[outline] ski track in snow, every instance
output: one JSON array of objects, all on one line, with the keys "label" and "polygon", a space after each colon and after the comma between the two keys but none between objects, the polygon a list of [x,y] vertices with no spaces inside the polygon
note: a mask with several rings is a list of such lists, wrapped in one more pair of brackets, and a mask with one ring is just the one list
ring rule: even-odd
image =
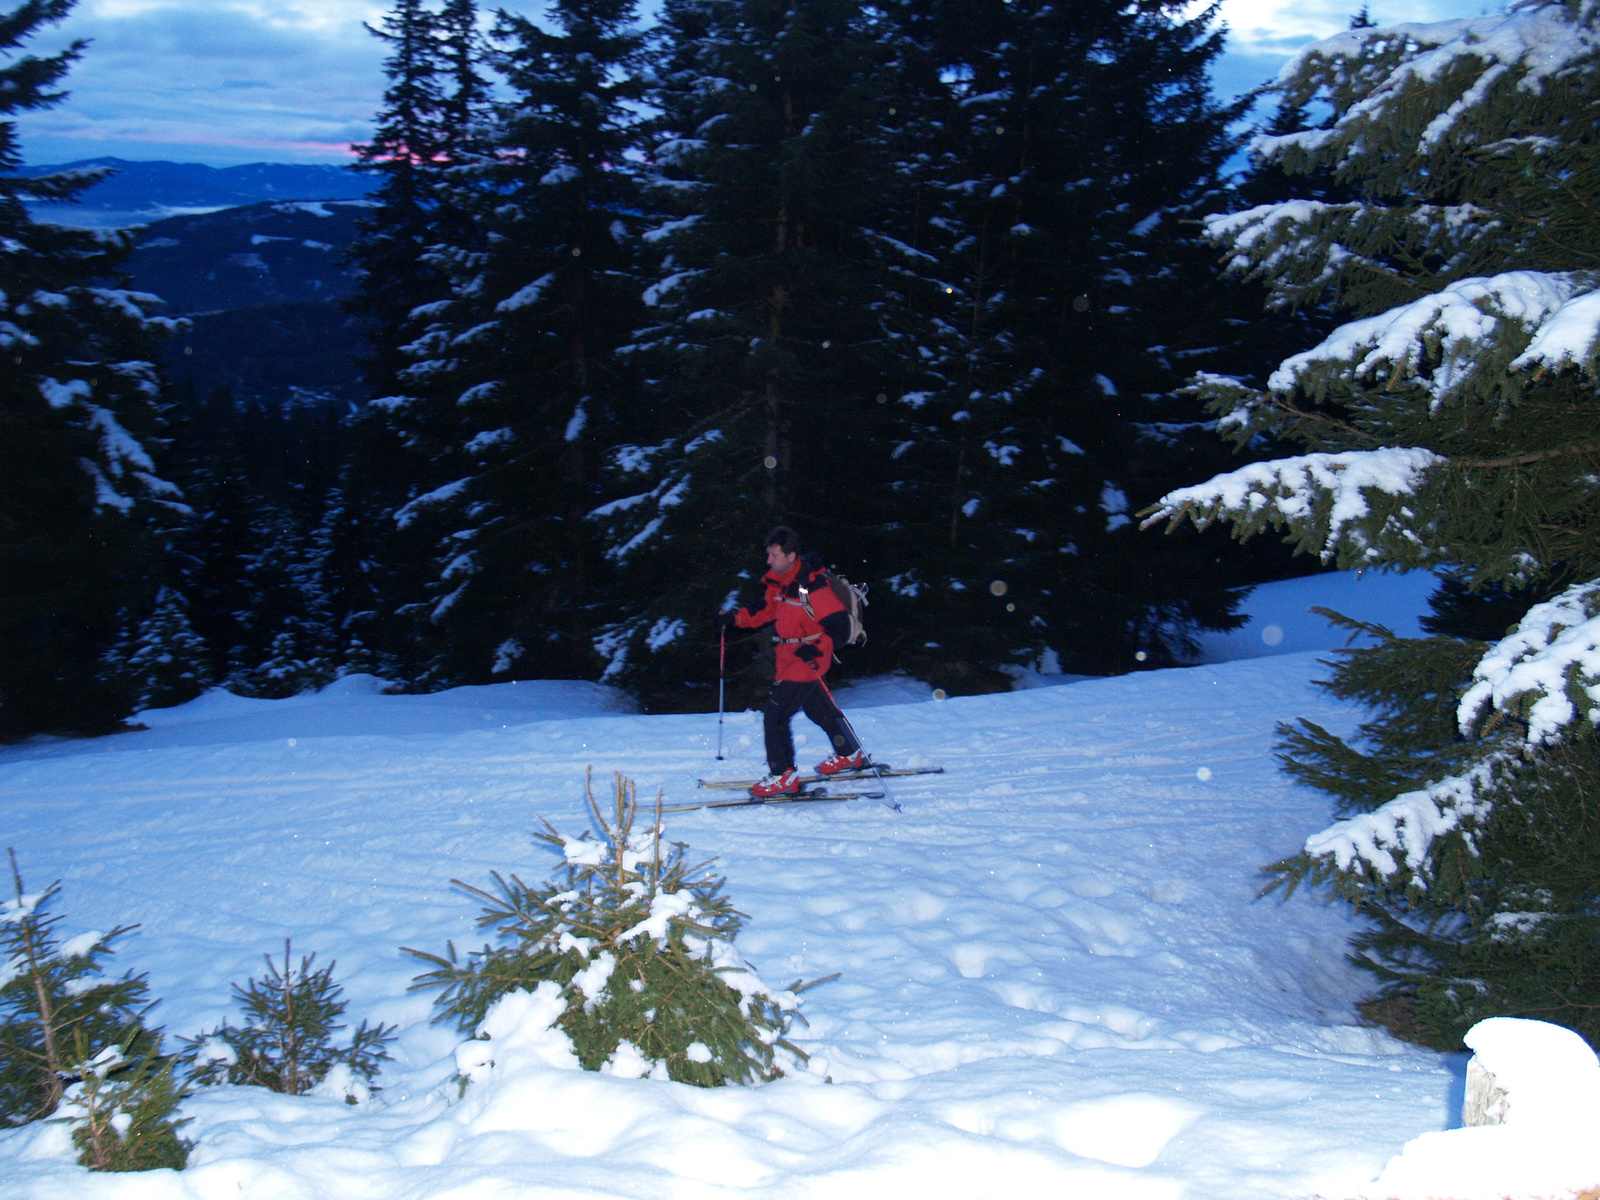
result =
[{"label": "ski track in snow", "polygon": [[[855,709],[866,745],[896,765],[945,764],[948,774],[889,780],[899,814],[876,802],[670,814],[667,835],[716,860],[734,904],[751,918],[737,945],[770,984],[842,974],[804,995],[811,1072],[766,1086],[715,1090],[551,1069],[517,1087],[473,1088],[457,1102],[450,1055],[460,1035],[429,1023],[432,996],[405,990],[421,966],[398,949],[473,948],[476,907],[449,879],[484,885],[494,869],[537,881],[555,874],[556,856],[529,836],[541,816],[567,834],[588,828],[582,777],[591,764],[603,804],[615,769],[672,804],[706,797],[696,778],[761,774],[759,713],[729,714],[722,734],[728,762],[715,763],[716,717],[617,713],[605,688],[536,683],[414,697],[367,695],[358,676],[315,698],[270,703],[215,696],[146,717],[154,729],[86,742],[39,742],[0,751],[0,814],[32,891],[60,877],[63,934],[139,921],[110,963],[148,974],[167,1033],[192,1035],[236,1014],[230,996],[284,940],[337,965],[351,1017],[403,1026],[378,1099],[358,1111],[333,1100],[221,1087],[185,1103],[197,1147],[185,1172],[95,1177],[73,1165],[61,1126],[0,1131],[0,1186],[27,1200],[155,1198],[692,1197],[999,1197],[1048,1189],[1077,1197],[1152,1200],[1351,1195],[1415,1134],[1452,1125],[1463,1064],[1355,1025],[1350,1003],[1373,986],[1343,958],[1352,918],[1316,897],[1256,899],[1262,865],[1291,852],[1329,817],[1327,800],[1279,775],[1271,754],[1274,723],[1303,715],[1342,731],[1357,717],[1309,685],[1326,670],[1306,652],[981,697]],[[823,755],[822,734],[798,719],[801,762]]]}]

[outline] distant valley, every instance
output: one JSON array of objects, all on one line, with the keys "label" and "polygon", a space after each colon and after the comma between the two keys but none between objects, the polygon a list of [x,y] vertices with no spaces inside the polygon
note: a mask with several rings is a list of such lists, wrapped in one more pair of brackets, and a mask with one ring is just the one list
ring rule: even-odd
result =
[{"label": "distant valley", "polygon": [[165,315],[189,317],[190,328],[168,343],[167,363],[172,381],[202,399],[223,388],[239,403],[331,405],[341,412],[364,398],[356,358],[363,352],[362,325],[341,307],[356,283],[344,260],[375,179],[336,165],[264,163],[218,168],[198,164],[101,158],[25,167],[19,173],[32,176],[111,167],[116,172],[85,190],[74,205],[30,205],[33,219],[88,228],[146,227],[127,267],[133,288],[162,297]]},{"label": "distant valley", "polygon": [[169,342],[168,367],[173,381],[205,397],[221,386],[237,401],[256,401],[274,405],[333,402],[341,409],[363,398],[356,358],[363,350],[361,322],[346,312],[340,302],[350,295],[357,280],[344,260],[366,202],[329,200],[259,203],[202,214],[171,217],[150,224],[128,264],[133,288],[163,297],[168,315],[189,317],[191,328]]}]

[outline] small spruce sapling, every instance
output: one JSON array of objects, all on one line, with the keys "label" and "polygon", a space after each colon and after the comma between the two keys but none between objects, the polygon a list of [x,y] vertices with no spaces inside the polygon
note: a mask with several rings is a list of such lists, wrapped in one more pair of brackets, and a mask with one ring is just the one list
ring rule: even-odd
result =
[{"label": "small spruce sapling", "polygon": [[15,1126],[52,1115],[72,1125],[81,1164],[99,1171],[137,1171],[162,1167],[183,1168],[191,1143],[177,1135],[185,1121],[174,1116],[184,1094],[173,1082],[170,1061],[160,1055],[161,1030],[145,1026],[147,983],[143,975],[101,979],[101,960],[111,952],[110,943],[135,927],[119,927],[108,933],[92,932],[61,942],[54,931],[60,918],[46,911],[61,889],[57,882],[40,893],[26,893],[14,851],[8,851],[16,897],[0,907],[0,1118],[0,1126]]},{"label": "small spruce sapling", "polygon": [[332,1045],[333,1034],[347,1027],[338,1022],[348,1005],[332,976],[336,962],[314,970],[315,953],[302,957],[297,968],[293,964],[290,940],[285,939],[283,968],[264,954],[267,969],[264,978],[251,978],[247,988],[234,984],[235,995],[246,1015],[242,1028],[224,1022],[209,1033],[186,1042],[181,1059],[189,1065],[191,1082],[204,1086],[224,1083],[262,1086],[283,1094],[302,1095],[331,1077],[350,1104],[358,1103],[374,1090],[370,1082],[389,1055],[385,1045],[394,1038],[395,1026],[360,1024],[346,1047]]},{"label": "small spruce sapling", "polygon": [[561,987],[566,1008],[555,1024],[569,1037],[583,1068],[660,1077],[707,1087],[772,1079],[784,1072],[779,1049],[801,1060],[807,1056],[785,1038],[791,1017],[799,1017],[794,987],[783,993],[769,991],[731,948],[744,919],[721,892],[724,880],[704,874],[710,860],[691,866],[682,843],[663,849],[659,806],[653,826],[636,834],[637,800],[633,783],[617,773],[613,814],[603,815],[587,782],[586,798],[601,836],[565,837],[548,824],[534,835],[563,852],[566,879],[533,887],[495,872],[492,892],[453,879],[454,885],[485,902],[477,926],[495,931],[497,940],[459,961],[453,943],[445,956],[406,950],[434,967],[416,979],[413,988],[438,988],[436,1020],[452,1019],[464,1033],[476,1031],[490,1008],[505,995],[550,981]]},{"label": "small spruce sapling", "polygon": [[190,1119],[174,1119],[178,1105],[187,1094],[174,1080],[172,1059],[147,1051],[130,1060],[114,1044],[74,1068],[78,1080],[67,1087],[57,1119],[73,1122],[72,1139],[80,1152],[78,1162],[96,1171],[125,1172],[166,1168],[183,1170],[193,1143],[177,1133]]},{"label": "small spruce sapling", "polygon": [[78,1064],[93,1060],[113,1046],[124,1058],[137,1059],[157,1051],[161,1032],[144,1027],[144,1017],[151,1007],[145,975],[128,974],[118,979],[102,978],[102,960],[112,952],[111,943],[137,926],[120,926],[107,933],[91,932],[61,942],[55,929],[61,918],[47,911],[61,889],[58,881],[39,893],[26,893],[14,851],[8,851],[16,897],[0,906],[0,1127],[18,1126],[55,1112]]}]

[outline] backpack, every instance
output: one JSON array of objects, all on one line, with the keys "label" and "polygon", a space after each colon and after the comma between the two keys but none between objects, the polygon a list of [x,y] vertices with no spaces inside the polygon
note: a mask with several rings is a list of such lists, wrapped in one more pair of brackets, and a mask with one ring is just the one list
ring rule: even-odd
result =
[{"label": "backpack", "polygon": [[[865,644],[867,637],[862,617],[862,613],[868,603],[866,585],[855,585],[827,568],[822,568],[821,573],[836,597],[840,602],[849,621],[849,634],[843,645]],[[809,616],[815,619],[815,614],[809,602],[807,591],[800,592],[802,605]]]}]

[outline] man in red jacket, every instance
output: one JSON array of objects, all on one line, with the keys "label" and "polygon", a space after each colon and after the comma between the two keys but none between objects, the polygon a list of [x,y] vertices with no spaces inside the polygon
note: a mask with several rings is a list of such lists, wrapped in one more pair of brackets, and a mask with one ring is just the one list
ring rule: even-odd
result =
[{"label": "man in red jacket", "polygon": [[801,553],[799,535],[791,528],[779,525],[765,538],[768,571],[763,579],[766,589],[763,606],[727,611],[718,618],[725,627],[752,629],[773,623],[776,648],[776,681],[764,709],[764,738],[770,774],[750,789],[752,796],[760,800],[797,792],[800,786],[795,765],[791,720],[801,710],[828,735],[834,753],[816,767],[825,776],[863,767],[867,762],[858,742],[822,680],[831,665],[835,645],[844,644],[849,636],[849,616],[824,576],[821,556]]}]

